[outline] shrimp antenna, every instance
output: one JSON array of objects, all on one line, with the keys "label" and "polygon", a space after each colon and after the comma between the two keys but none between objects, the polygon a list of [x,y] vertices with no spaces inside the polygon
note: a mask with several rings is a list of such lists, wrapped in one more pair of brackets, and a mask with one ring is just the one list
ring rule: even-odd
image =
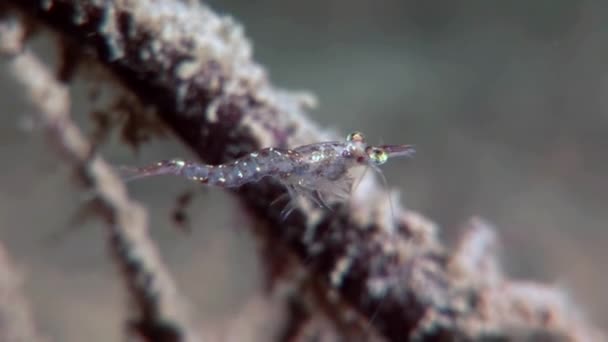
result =
[{"label": "shrimp antenna", "polygon": [[388,158],[399,157],[411,157],[416,153],[414,145],[381,145],[380,148],[384,150],[387,154]]},{"label": "shrimp antenna", "polygon": [[387,192],[392,219],[394,220],[394,209],[391,196],[386,177],[379,166],[387,162],[391,157],[409,157],[414,156],[415,150],[413,145],[382,145],[375,147],[372,146],[367,148],[368,154],[372,162],[369,165],[378,173]]},{"label": "shrimp antenna", "polygon": [[[386,190],[388,198],[390,211],[391,215],[391,222],[390,227],[393,227],[395,219],[395,217],[391,194],[386,177],[383,172],[379,167],[375,165],[370,165],[379,175],[381,179],[383,185]],[[378,304],[374,311],[369,320],[369,324],[372,324],[379,313],[383,304],[384,304],[386,297],[383,297]]]},{"label": "shrimp antenna", "polygon": [[391,215],[392,221],[391,225],[392,225],[395,219],[395,217],[393,205],[390,190],[387,179],[383,172],[379,167],[375,165],[371,165],[371,166],[379,175],[383,185],[387,193]]},{"label": "shrimp antenna", "polygon": [[[379,166],[383,164],[392,157],[410,157],[414,155],[415,151],[414,145],[382,145],[375,147],[368,147],[368,154],[372,162],[368,165],[371,167],[378,173],[385,189],[386,189],[388,198],[392,221],[391,222],[391,227],[393,227],[395,219],[395,213],[392,199],[387,180],[383,172]],[[377,315],[381,309],[382,304],[384,303],[384,299],[382,299],[373,313],[368,324],[372,324]]]}]

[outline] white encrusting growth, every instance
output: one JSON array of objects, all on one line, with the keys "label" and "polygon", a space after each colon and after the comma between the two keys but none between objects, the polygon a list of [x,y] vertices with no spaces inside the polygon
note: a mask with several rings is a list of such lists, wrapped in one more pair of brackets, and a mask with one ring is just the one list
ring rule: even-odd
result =
[{"label": "white encrusting growth", "polygon": [[338,263],[334,267],[334,268],[330,274],[330,280],[332,285],[337,288],[341,286],[343,279],[352,265],[352,258],[346,256],[339,259]]}]

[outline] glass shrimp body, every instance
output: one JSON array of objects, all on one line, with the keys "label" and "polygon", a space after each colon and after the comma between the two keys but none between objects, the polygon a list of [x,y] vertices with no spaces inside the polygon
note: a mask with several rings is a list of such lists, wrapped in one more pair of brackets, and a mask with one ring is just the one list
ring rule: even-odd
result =
[{"label": "glass shrimp body", "polygon": [[349,171],[358,166],[370,166],[375,169],[384,163],[391,157],[412,155],[415,149],[410,145],[392,145],[368,146],[362,133],[355,132],[348,135],[346,141],[323,142],[300,146],[292,149],[267,148],[254,152],[228,163],[217,165],[208,165],[177,159],[161,161],[148,166],[128,170],[128,179],[167,174],[180,176],[209,185],[227,188],[234,188],[250,182],[256,182],[265,177],[274,178],[284,185],[292,198],[300,194],[317,204],[325,206],[327,198],[344,199],[348,197],[352,189],[353,179]]}]

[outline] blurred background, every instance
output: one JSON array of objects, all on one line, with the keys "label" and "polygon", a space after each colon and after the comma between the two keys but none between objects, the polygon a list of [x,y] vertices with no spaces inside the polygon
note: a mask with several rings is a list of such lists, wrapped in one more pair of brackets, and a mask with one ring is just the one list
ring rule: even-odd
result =
[{"label": "blurred background", "polygon": [[[254,43],[255,60],[266,66],[274,85],[293,90],[308,90],[318,95],[319,107],[311,115],[316,121],[342,134],[356,129],[365,132],[370,142],[415,143],[419,152],[413,160],[391,162],[384,169],[390,186],[402,190],[401,202],[431,218],[440,225],[442,240],[453,246],[467,219],[476,214],[496,225],[502,245],[502,258],[509,275],[563,286],[596,324],[608,331],[608,269],[605,262],[608,257],[608,154],[608,102],[604,93],[608,92],[608,2],[556,0],[520,1],[436,1],[310,0],[305,2],[213,0],[208,2],[216,11],[231,15],[241,22]],[[124,312],[123,294],[114,269],[106,254],[102,224],[93,222],[56,240],[49,238],[68,228],[84,195],[71,184],[70,170],[57,160],[32,120],[33,110],[4,67],[0,68],[0,102],[4,111],[0,133],[0,238],[26,275],[25,289],[35,310],[36,320],[45,333],[59,341],[121,341],[120,313]],[[181,233],[170,223],[176,196],[194,185],[182,180],[163,178],[131,183],[132,195],[150,208],[153,235],[181,285],[202,320],[222,324],[246,310],[261,281],[255,245],[234,200],[221,191],[202,189],[190,207],[191,235]],[[146,145],[137,154],[113,141],[103,148],[106,159],[115,164],[141,164],[164,158],[192,155],[174,140],[158,140]],[[92,126],[85,110],[86,90],[74,88],[75,117],[89,132]],[[51,51],[52,44],[43,37],[34,42],[39,51]]]}]

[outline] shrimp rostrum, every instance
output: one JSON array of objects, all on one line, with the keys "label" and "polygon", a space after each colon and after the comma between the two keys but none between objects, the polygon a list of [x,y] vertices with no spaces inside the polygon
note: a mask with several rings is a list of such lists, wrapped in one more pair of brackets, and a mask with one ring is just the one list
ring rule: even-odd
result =
[{"label": "shrimp rostrum", "polygon": [[[228,163],[217,165],[209,165],[177,159],[161,161],[145,167],[129,169],[127,179],[132,179],[157,175],[174,175],[184,177],[208,185],[226,188],[233,188],[269,177],[278,181],[287,188],[287,193],[293,201],[300,194],[315,204],[326,207],[329,200],[346,200],[351,193],[354,181],[351,171],[358,166],[369,167],[379,171],[379,166],[387,162],[391,157],[410,156],[415,152],[411,145],[388,145],[372,146],[367,144],[362,133],[355,132],[348,135],[345,141],[323,142],[300,146],[292,149],[267,148],[251,153]],[[287,216],[293,207],[288,205],[283,214]]]}]

